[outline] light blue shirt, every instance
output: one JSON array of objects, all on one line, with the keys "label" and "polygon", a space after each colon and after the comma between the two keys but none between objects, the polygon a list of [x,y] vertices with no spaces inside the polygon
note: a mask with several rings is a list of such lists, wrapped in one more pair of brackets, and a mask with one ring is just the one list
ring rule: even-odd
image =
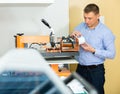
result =
[{"label": "light blue shirt", "polygon": [[115,37],[110,29],[108,29],[105,25],[100,22],[99,23],[94,29],[90,29],[85,23],[84,21],[83,23],[79,24],[75,29],[76,31],[80,31],[81,33],[85,38],[86,42],[92,46],[94,49],[95,47],[95,54],[93,54],[90,52],[86,51],[81,47],[80,47],[78,59],[80,64],[83,65],[95,65],[102,64],[105,60],[106,58],[113,59],[115,56],[116,50],[115,52],[115,47],[114,40],[115,42]]}]

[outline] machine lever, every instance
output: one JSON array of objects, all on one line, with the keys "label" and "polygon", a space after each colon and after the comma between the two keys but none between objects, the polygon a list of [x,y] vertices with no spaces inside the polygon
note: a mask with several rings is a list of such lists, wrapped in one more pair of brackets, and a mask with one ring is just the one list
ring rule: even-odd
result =
[{"label": "machine lever", "polygon": [[50,32],[51,30],[50,35],[50,41],[51,47],[55,47],[55,36],[54,31],[45,19],[41,19],[42,22],[49,28],[50,28]]},{"label": "machine lever", "polygon": [[41,20],[48,28],[52,28],[51,27],[45,19],[41,19]]}]

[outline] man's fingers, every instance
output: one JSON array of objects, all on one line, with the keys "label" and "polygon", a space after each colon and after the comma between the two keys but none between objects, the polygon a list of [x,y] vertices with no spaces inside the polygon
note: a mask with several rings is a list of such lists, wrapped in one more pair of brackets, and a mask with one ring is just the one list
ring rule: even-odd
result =
[{"label": "man's fingers", "polygon": [[81,35],[81,33],[79,31],[75,31],[70,35],[76,37],[80,37]]}]

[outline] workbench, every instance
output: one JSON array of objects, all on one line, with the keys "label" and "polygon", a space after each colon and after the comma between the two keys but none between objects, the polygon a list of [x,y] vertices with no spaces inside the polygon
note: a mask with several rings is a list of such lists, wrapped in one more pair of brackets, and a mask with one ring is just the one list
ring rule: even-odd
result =
[{"label": "workbench", "polygon": [[[68,49],[66,53],[66,51],[54,52],[48,52],[45,50],[42,51],[42,50],[37,49],[40,53],[47,61],[56,73],[60,76],[69,76],[71,73],[69,70],[59,71],[58,65],[61,64],[73,64],[78,63],[75,59],[74,57],[79,55],[79,52],[75,50],[69,50],[68,52]],[[24,36],[24,34],[18,34],[14,36],[15,38],[16,48],[30,48],[25,46],[27,45],[25,44],[40,43],[44,43],[42,44],[46,43],[50,43],[50,36]],[[78,51],[78,44],[76,44],[77,49]]]}]

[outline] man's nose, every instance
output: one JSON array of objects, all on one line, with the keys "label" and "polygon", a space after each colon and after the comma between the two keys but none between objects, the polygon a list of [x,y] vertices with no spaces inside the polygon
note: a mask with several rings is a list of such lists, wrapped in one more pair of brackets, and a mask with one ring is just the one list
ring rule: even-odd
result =
[{"label": "man's nose", "polygon": [[85,19],[85,23],[88,23],[90,21],[87,19]]}]

